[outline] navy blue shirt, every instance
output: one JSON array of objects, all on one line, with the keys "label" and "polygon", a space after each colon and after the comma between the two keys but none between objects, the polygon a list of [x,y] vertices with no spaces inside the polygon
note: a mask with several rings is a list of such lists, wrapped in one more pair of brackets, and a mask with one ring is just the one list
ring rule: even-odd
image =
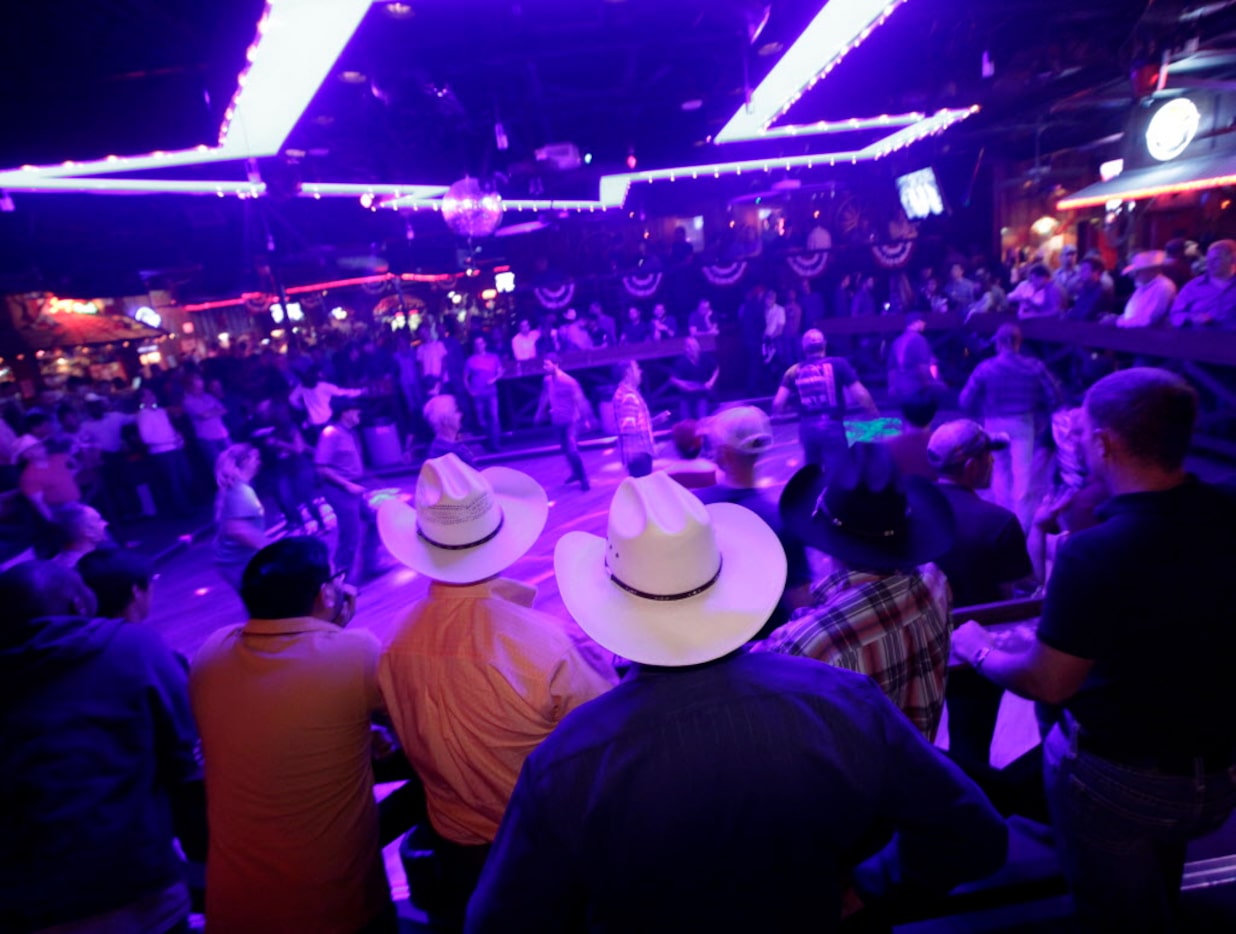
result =
[{"label": "navy blue shirt", "polygon": [[1016,516],[1006,508],[983,500],[972,490],[945,481],[937,486],[949,501],[956,521],[957,535],[954,545],[947,555],[935,561],[950,583],[955,609],[1005,600],[1002,586],[1025,578],[1033,573],[1023,530]]},{"label": "navy blue shirt", "polygon": [[892,842],[853,873],[858,889],[867,895],[887,893],[894,884],[938,890],[996,870],[1006,856],[1007,828],[977,787],[923,739],[869,678],[803,658],[763,653],[731,655],[710,664],[681,669],[635,668],[622,684],[572,712],[526,761],[470,907],[467,930],[474,932],[786,931],[835,929],[839,924],[841,888],[849,871],[893,830]]},{"label": "navy blue shirt", "polygon": [[1071,536],[1061,547],[1047,591],[1037,638],[1049,647],[1096,662],[1081,688],[1065,705],[1086,731],[1109,747],[1140,755],[1196,755],[1236,747],[1236,719],[1233,715],[1232,670],[1236,657],[1236,505],[1221,490],[1193,479],[1168,491],[1117,495],[1098,508],[1100,524]]},{"label": "navy blue shirt", "polygon": [[56,617],[19,624],[6,621],[0,636],[0,931],[28,931],[108,912],[167,888],[181,879],[181,863],[174,850],[169,791],[201,776],[193,753],[198,738],[188,702],[186,669],[152,630],[122,621]]}]

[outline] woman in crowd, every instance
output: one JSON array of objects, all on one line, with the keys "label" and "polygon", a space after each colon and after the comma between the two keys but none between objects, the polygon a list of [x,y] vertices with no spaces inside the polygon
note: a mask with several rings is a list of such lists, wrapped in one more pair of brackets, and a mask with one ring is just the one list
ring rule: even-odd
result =
[{"label": "woman in crowd", "polygon": [[107,540],[107,523],[95,508],[78,502],[71,502],[60,507],[54,512],[53,523],[59,531],[62,544],[52,560],[65,567],[76,567],[80,559],[94,550]]},{"label": "woman in crowd", "polygon": [[261,459],[258,449],[248,444],[237,444],[227,448],[219,457],[214,470],[218,487],[215,515],[217,528],[214,548],[216,569],[222,578],[238,592],[244,570],[249,561],[266,543],[264,509],[251,483],[260,469]]}]

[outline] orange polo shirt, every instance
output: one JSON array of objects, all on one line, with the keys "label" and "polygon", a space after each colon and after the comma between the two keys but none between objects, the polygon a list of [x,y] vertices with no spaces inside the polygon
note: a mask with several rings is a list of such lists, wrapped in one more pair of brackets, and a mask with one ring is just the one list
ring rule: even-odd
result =
[{"label": "orange polo shirt", "polygon": [[253,621],[215,632],[197,653],[190,671],[190,694],[203,745],[210,840],[206,874],[206,920],[211,933],[309,931],[319,934],[354,934],[388,908],[390,896],[381,853],[371,762],[370,718],[382,706],[375,675],[381,646],[371,632],[345,629],[316,617]]},{"label": "orange polo shirt", "polygon": [[423,782],[431,824],[442,837],[465,846],[492,843],[524,760],[570,711],[617,684],[611,656],[570,623],[531,608],[536,589],[512,580],[497,578],[470,585],[431,583],[427,597],[413,607],[382,656],[377,677],[404,751]]}]

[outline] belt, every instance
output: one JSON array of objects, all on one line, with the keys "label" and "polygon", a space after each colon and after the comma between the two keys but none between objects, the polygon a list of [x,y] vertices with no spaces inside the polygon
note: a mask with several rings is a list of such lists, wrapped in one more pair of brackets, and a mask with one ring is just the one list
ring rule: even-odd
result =
[{"label": "belt", "polygon": [[1075,735],[1078,750],[1086,752],[1120,765],[1134,768],[1155,770],[1169,775],[1184,777],[1226,771],[1236,763],[1236,750],[1230,747],[1199,752],[1194,754],[1184,753],[1154,754],[1133,752],[1096,738],[1077,726]]}]

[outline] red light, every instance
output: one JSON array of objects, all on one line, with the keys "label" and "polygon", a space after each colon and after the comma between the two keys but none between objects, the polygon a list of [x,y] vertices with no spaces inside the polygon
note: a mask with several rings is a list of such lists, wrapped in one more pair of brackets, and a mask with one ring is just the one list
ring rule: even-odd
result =
[{"label": "red light", "polygon": [[626,164],[629,169],[635,169],[637,164],[637,158],[633,153],[628,155],[626,159]]},{"label": "red light", "polygon": [[1150,187],[1123,192],[1080,198],[1066,198],[1057,203],[1057,210],[1069,210],[1104,205],[1109,201],[1117,200],[1128,201],[1149,199],[1160,195],[1202,190],[1236,184],[1236,174]]}]

